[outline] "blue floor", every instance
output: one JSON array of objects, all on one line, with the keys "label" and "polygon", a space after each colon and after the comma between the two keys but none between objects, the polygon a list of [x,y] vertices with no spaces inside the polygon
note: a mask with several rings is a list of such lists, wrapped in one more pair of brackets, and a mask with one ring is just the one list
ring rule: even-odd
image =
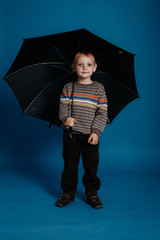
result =
[{"label": "blue floor", "polygon": [[[104,206],[102,209],[97,210],[92,208],[86,203],[86,199],[84,193],[84,189],[80,179],[79,180],[75,201],[64,208],[59,208],[54,205],[61,191],[59,186],[60,180],[61,170],[53,168],[41,169],[32,168],[27,170],[10,168],[1,169],[0,174],[0,240],[54,240],[65,239],[98,240],[102,239],[111,240],[160,240],[160,178],[158,174],[144,173],[114,172],[108,172],[104,170],[98,173],[102,180],[101,188],[99,194]],[[79,178],[82,177],[80,173]]]}]

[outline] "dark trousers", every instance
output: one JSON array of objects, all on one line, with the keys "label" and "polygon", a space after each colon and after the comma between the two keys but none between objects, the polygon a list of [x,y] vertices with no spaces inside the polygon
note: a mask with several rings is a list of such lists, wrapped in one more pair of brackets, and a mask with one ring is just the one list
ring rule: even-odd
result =
[{"label": "dark trousers", "polygon": [[82,182],[85,188],[86,192],[93,192],[97,191],[100,187],[100,180],[97,176],[98,165],[99,161],[99,153],[98,149],[100,144],[94,145],[89,144],[91,143],[87,143],[88,139],[90,135],[77,134],[73,134],[74,142],[70,141],[69,133],[64,131],[63,138],[63,151],[64,165],[64,169],[62,174],[61,185],[63,191],[66,192],[75,192],[77,187],[78,179],[78,166],[80,158],[80,154],[82,151],[82,157],[84,170],[84,174]]}]

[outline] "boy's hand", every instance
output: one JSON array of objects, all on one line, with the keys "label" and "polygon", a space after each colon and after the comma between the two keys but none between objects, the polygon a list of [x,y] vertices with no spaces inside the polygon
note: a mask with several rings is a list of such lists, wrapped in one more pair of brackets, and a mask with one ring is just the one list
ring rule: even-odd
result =
[{"label": "boy's hand", "polygon": [[74,118],[71,117],[67,118],[67,119],[64,123],[64,125],[72,127],[75,125],[76,121]]},{"label": "boy's hand", "polygon": [[88,144],[89,143],[93,145],[94,145],[98,144],[99,138],[97,135],[98,134],[92,133],[89,138],[88,140]]}]

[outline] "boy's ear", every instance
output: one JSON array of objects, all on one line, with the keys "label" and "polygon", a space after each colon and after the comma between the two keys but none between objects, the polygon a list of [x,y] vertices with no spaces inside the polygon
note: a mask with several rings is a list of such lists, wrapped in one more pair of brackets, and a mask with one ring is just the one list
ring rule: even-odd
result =
[{"label": "boy's ear", "polygon": [[97,67],[97,63],[95,63],[94,69],[94,73],[96,71]]},{"label": "boy's ear", "polygon": [[71,65],[73,71],[77,71],[75,69],[75,66],[73,62]]}]

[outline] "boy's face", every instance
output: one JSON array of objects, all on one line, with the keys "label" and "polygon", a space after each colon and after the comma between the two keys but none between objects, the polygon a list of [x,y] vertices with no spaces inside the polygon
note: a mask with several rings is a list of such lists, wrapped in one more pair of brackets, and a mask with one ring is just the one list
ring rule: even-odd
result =
[{"label": "boy's face", "polygon": [[78,54],[78,55],[75,60],[73,64],[72,65],[72,69],[77,73],[78,77],[80,77],[82,79],[90,78],[94,71],[96,71],[97,65],[95,62],[95,60],[93,56],[91,55],[87,56],[83,54]]}]

